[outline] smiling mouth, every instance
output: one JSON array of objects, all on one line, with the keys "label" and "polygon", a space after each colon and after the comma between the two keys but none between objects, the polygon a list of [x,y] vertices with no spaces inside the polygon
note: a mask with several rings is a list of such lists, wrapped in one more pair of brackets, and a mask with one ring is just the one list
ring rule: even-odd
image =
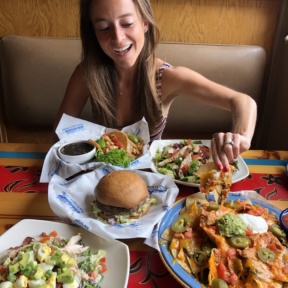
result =
[{"label": "smiling mouth", "polygon": [[114,49],[115,52],[118,53],[124,53],[129,51],[132,46],[132,44],[130,44],[128,45],[118,49]]}]

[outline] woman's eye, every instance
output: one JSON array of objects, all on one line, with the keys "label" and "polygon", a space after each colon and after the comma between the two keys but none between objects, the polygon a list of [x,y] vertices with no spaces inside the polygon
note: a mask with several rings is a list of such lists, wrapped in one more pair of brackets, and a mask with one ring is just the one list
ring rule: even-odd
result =
[{"label": "woman's eye", "polygon": [[109,30],[109,27],[104,27],[102,28],[98,28],[97,30],[101,32],[105,32]]},{"label": "woman's eye", "polygon": [[134,24],[132,23],[126,23],[124,24],[121,25],[125,28],[128,28],[132,26]]}]

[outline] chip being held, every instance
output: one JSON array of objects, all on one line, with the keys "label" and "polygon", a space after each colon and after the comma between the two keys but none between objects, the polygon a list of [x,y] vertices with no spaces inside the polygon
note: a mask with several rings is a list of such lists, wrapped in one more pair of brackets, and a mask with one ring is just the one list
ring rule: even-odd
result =
[{"label": "chip being held", "polygon": [[229,192],[230,192],[230,188],[232,184],[232,171],[236,170],[235,166],[230,165],[230,169],[227,173],[222,170],[217,170],[215,166],[214,162],[210,162],[201,166],[196,173],[200,180],[200,191],[206,193],[213,192],[215,200],[218,204],[224,202],[227,197]]}]

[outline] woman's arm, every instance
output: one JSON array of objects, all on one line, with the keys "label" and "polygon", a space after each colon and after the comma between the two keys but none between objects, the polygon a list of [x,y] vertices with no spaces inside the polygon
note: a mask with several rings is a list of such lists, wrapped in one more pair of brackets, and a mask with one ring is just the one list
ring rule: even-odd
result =
[{"label": "woman's arm", "polygon": [[[79,117],[89,97],[89,91],[83,78],[79,65],[75,69],[68,83],[64,97],[55,118],[53,130],[54,132],[63,114],[64,113],[74,117]],[[55,139],[57,142],[58,138],[55,133]]]},{"label": "woman's arm", "polygon": [[219,169],[229,170],[229,163],[239,156],[240,153],[249,149],[250,147],[256,123],[257,109],[256,103],[250,96],[238,92],[209,80],[196,72],[184,67],[172,67],[164,70],[162,81],[162,90],[163,112],[167,113],[172,102],[177,95],[187,96],[204,104],[213,106],[222,109],[230,111],[232,118],[232,124],[231,132],[225,133],[220,132],[214,135],[211,142],[213,160]]}]

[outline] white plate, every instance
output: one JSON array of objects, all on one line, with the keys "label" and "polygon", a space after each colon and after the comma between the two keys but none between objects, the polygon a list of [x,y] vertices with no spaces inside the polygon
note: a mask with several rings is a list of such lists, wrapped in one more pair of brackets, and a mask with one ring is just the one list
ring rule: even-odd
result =
[{"label": "white plate", "polygon": [[[238,166],[239,170],[235,171],[232,176],[232,183],[235,183],[240,181],[246,178],[249,174],[248,166],[246,164],[241,156],[240,156],[235,160],[238,161]],[[151,157],[152,159],[154,158],[158,148],[162,149],[167,145],[181,142],[184,139],[173,139],[171,140],[154,140],[151,145],[150,148]],[[195,187],[199,187],[199,184],[194,183],[190,183],[183,181],[178,180],[174,180],[175,182],[176,183],[181,184],[187,186]],[[153,162],[153,160],[151,162],[151,170],[156,173],[160,174],[157,170],[157,168]],[[201,141],[203,145],[210,147],[211,141],[209,140],[199,140]],[[200,141],[198,140],[192,140],[195,141]]]},{"label": "white plate", "polygon": [[49,221],[25,219],[17,223],[0,237],[0,254],[11,247],[21,245],[26,236],[37,236],[43,232],[49,233],[54,230],[57,231],[58,235],[65,238],[69,238],[78,233],[81,232],[85,246],[89,246],[94,250],[102,249],[107,251],[106,261],[108,270],[104,274],[103,280],[100,285],[102,288],[115,287],[115,283],[117,283],[117,287],[122,288],[126,288],[128,284],[130,260],[128,246],[122,242],[112,239],[108,241],[97,235],[80,228],[71,225]]}]

